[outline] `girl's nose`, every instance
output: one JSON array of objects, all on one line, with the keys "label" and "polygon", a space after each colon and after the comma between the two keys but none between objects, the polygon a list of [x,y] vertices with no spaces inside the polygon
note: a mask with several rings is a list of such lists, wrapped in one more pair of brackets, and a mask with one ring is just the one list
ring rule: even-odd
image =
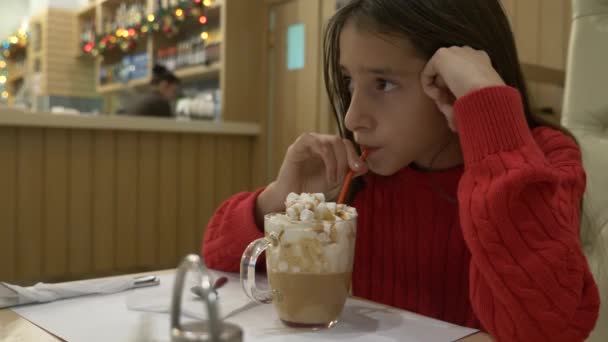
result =
[{"label": "girl's nose", "polygon": [[361,96],[357,96],[356,92],[353,92],[353,95],[351,99],[350,105],[346,113],[345,120],[345,126],[350,132],[355,132],[372,128],[372,122],[371,117],[368,110],[364,100]]}]

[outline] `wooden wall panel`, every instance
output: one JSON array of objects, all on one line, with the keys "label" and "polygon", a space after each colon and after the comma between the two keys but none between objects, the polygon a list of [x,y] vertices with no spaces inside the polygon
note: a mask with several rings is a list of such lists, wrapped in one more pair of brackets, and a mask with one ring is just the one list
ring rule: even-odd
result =
[{"label": "wooden wall panel", "polygon": [[214,211],[219,204],[215,197],[217,178],[223,175],[221,172],[217,173],[215,168],[216,160],[215,149],[216,151],[216,138],[210,136],[200,137],[199,144],[199,171],[198,175],[199,179],[198,186],[199,201],[198,214],[199,214],[197,235],[199,243],[198,245],[199,251],[202,242],[204,231]]},{"label": "wooden wall panel", "polygon": [[[539,36],[539,57],[536,64],[558,70],[565,70],[567,45],[566,40],[561,38],[570,35],[566,24],[565,26],[564,18],[568,9],[565,1],[545,0],[541,0],[541,8],[542,18],[539,22],[540,29]],[[551,107],[557,111],[561,111],[563,94],[563,87],[555,84],[545,84],[539,83],[537,86],[537,96],[536,101],[538,106]]]},{"label": "wooden wall panel", "polygon": [[158,245],[160,258],[158,263],[164,267],[174,267],[177,261],[177,236],[176,232],[177,220],[177,190],[178,136],[170,134],[161,136],[160,142],[159,191],[160,195],[159,216],[159,238]]},{"label": "wooden wall panel", "polygon": [[297,103],[298,93],[306,90],[298,86],[297,74],[304,72],[304,70],[288,71],[286,66],[287,54],[287,33],[289,25],[302,21],[297,12],[297,1],[293,1],[282,4],[278,4],[270,10],[274,13],[274,30],[272,34],[272,57],[275,62],[272,67],[270,83],[273,87],[272,106],[272,119],[269,126],[270,142],[270,168],[271,180],[277,175],[287,148],[294,140],[297,127],[294,119],[295,115],[307,115],[302,112],[295,113],[293,108],[300,108],[301,104]]},{"label": "wooden wall panel", "polygon": [[514,19],[516,11],[516,6],[517,0],[501,0],[501,2],[506,13],[511,23],[512,28],[513,32],[516,32],[516,29],[514,25]]},{"label": "wooden wall panel", "polygon": [[[75,59],[75,48],[78,44],[77,21],[77,14],[71,11],[54,8],[50,8],[39,15],[31,22],[39,22],[41,26],[42,37],[41,42],[41,50],[35,54],[40,57],[41,67],[41,95],[73,96],[92,97],[96,95],[96,74],[94,65],[89,61]],[[34,63],[30,62],[29,68],[32,73]],[[27,56],[34,56],[31,48]]]},{"label": "wooden wall panel", "polygon": [[262,101],[267,100],[262,96],[263,88],[255,86],[262,78],[262,49],[263,43],[261,39],[266,26],[262,20],[265,18],[263,14],[264,8],[259,1],[223,1],[221,16],[223,35],[223,39],[221,47],[222,61],[222,69],[220,73],[220,83],[223,89],[222,100],[222,114],[225,120],[254,122],[261,115],[259,111],[262,106]]},{"label": "wooden wall panel", "polygon": [[252,150],[246,138],[238,138],[233,140],[233,154],[231,158],[233,163],[231,173],[231,178],[233,181],[233,187],[231,193],[241,192],[250,190],[249,187],[252,181],[252,173],[251,167],[252,163],[251,158],[252,154]]},{"label": "wooden wall panel", "polygon": [[231,175],[233,171],[232,169],[233,165],[231,159],[234,152],[233,147],[233,140],[226,137],[218,137],[215,153],[215,161],[214,165],[216,177],[215,198],[215,203],[222,203],[233,194],[233,182],[232,177],[226,177],[226,175]]},{"label": "wooden wall panel", "polygon": [[[521,62],[560,71],[565,71],[572,12],[570,0],[501,0],[509,18],[514,32]],[[529,79],[530,92],[533,108],[549,107],[554,109],[558,114],[561,110],[563,95],[563,85],[546,83],[539,80]],[[534,75],[525,75],[530,78]]]},{"label": "wooden wall panel", "polygon": [[[562,22],[564,26],[563,33],[563,37],[562,37],[564,49],[563,53],[564,55],[564,60],[567,65],[568,50],[570,39],[570,35],[572,24],[572,19],[573,13],[572,4],[571,0],[562,0],[565,2]],[[566,65],[564,65],[564,70],[566,69]]]},{"label": "wooden wall panel", "polygon": [[140,133],[125,131],[97,131],[77,129],[0,127],[0,166],[0,185],[3,191],[0,203],[0,280],[28,284],[38,281],[57,281],[174,267],[184,254],[200,252],[203,233],[209,219],[220,203],[236,192],[251,190],[251,177],[253,139],[247,137],[165,133]]},{"label": "wooden wall panel", "polygon": [[50,278],[60,277],[68,272],[68,245],[70,240],[65,238],[68,234],[68,201],[70,189],[68,184],[69,174],[69,131],[64,129],[45,131],[44,161],[46,170],[44,174],[44,205],[43,228],[46,233],[43,241],[45,258],[43,260],[44,275]]},{"label": "wooden wall panel", "polygon": [[[518,2],[514,19],[516,27],[516,33],[515,37],[519,55],[520,61],[524,63],[536,64],[539,59],[540,54],[539,47],[539,37],[540,29],[538,20],[541,18],[540,11],[540,0],[527,0],[526,3]],[[533,101],[537,98],[537,88],[535,84],[529,84],[529,91]]]},{"label": "wooden wall panel", "polygon": [[78,130],[70,132],[69,169],[69,234],[69,272],[77,275],[89,272],[92,267],[92,248],[93,244],[92,227],[92,161],[91,157],[92,145],[92,132],[85,130]]},{"label": "wooden wall panel", "polygon": [[159,176],[159,146],[157,133],[140,133],[139,140],[138,163],[138,208],[138,260],[140,265],[146,267],[154,267],[158,262],[159,258],[158,254],[159,246],[158,242],[159,236],[158,211],[159,213],[159,188],[158,184]]},{"label": "wooden wall panel", "polygon": [[116,160],[116,229],[116,265],[119,270],[132,270],[136,268],[137,264],[137,191],[137,173],[137,137],[136,133],[128,132],[118,132],[116,140],[117,151]]},{"label": "wooden wall panel", "polygon": [[101,131],[94,134],[93,160],[93,192],[94,190],[92,225],[94,242],[93,247],[94,272],[99,273],[110,272],[115,269],[115,252],[116,254],[115,241],[117,240],[116,223],[116,154],[115,133],[107,131]]},{"label": "wooden wall panel", "polygon": [[564,19],[566,11],[566,1],[545,0],[541,0],[540,6],[541,18],[538,22],[539,28],[539,38],[538,42],[539,48],[539,54],[538,58],[535,62],[547,67],[563,70],[565,65],[565,56],[564,52],[568,48],[564,44],[562,37],[566,36],[568,33],[564,24]]},{"label": "wooden wall panel", "polygon": [[16,264],[17,250],[16,246],[17,236],[17,219],[16,210],[17,184],[17,158],[18,154],[17,137],[17,129],[10,127],[0,127],[0,223],[0,279],[5,279],[8,281],[16,279]]},{"label": "wooden wall panel", "polygon": [[43,130],[38,128],[18,129],[18,150],[17,163],[18,167],[17,194],[17,245],[16,261],[17,267],[16,272],[18,278],[29,280],[39,277],[43,271],[41,266],[43,233],[42,226],[42,199],[41,194],[43,187]]},{"label": "wooden wall panel", "polygon": [[182,258],[187,254],[197,252],[197,246],[201,243],[197,239],[197,218],[196,209],[198,206],[198,193],[192,189],[198,189],[198,169],[199,165],[198,160],[198,140],[196,136],[191,134],[181,135],[179,142],[178,165],[179,169],[178,174],[178,202],[178,219],[177,224],[178,246],[178,258]]}]

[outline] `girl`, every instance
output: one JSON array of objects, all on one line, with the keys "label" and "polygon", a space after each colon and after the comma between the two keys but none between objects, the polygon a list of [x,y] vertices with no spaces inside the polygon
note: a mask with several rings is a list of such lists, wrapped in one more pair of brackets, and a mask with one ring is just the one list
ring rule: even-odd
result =
[{"label": "girl", "polygon": [[[327,198],[335,198],[347,171],[353,169],[358,177],[351,203],[359,211],[357,241],[353,278],[354,295],[464,326],[481,328],[500,341],[583,341],[595,325],[599,307],[598,291],[580,247],[578,235],[581,199],[585,188],[585,176],[577,143],[561,130],[549,127],[532,115],[509,24],[498,0],[352,0],[331,19],[325,35],[325,79],[329,95],[335,109],[342,137],[311,133],[302,135],[289,147],[276,180],[258,192],[237,194],[222,205],[210,221],[203,246],[203,255],[208,267],[238,272],[241,254],[249,242],[263,235],[262,217],[267,213],[284,210],[284,200],[289,192],[324,192]],[[366,164],[357,155],[360,147],[370,151]]]}]

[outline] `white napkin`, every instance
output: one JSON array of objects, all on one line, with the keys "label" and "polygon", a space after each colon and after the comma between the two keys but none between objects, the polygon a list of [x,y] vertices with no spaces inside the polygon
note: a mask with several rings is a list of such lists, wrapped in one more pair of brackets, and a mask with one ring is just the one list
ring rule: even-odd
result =
[{"label": "white napkin", "polygon": [[94,294],[109,294],[124,291],[131,288],[135,285],[135,279],[131,277],[125,278],[114,278],[87,280],[63,283],[53,284],[39,283],[30,287],[23,287],[0,282],[0,308],[33,303],[42,303],[79,296]]},{"label": "white napkin", "polygon": [[[171,310],[171,303],[174,280],[174,275],[167,276],[160,276],[161,280],[160,286],[130,293],[127,297],[125,303],[128,310],[135,311],[153,313],[169,314]],[[217,290],[219,298],[219,309],[220,317],[226,318],[232,316],[257,304],[252,304],[243,292],[241,288],[239,277],[232,274],[215,272],[209,272],[213,280],[220,276],[225,276],[229,279],[226,285]],[[188,318],[198,320],[207,320],[206,306],[202,299],[195,295],[191,291],[191,287],[197,285],[196,278],[187,277],[185,283],[182,304],[182,316]]]}]

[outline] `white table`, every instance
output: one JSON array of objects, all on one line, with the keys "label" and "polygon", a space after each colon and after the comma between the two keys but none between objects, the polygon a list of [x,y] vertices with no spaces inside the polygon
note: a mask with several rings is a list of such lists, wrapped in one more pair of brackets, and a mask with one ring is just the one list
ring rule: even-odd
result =
[{"label": "white table", "polygon": [[[81,297],[44,304],[26,306],[0,311],[0,340],[30,341],[55,341],[63,339],[70,341],[169,341],[169,314],[134,311],[128,309],[126,304],[145,300],[167,308],[173,283],[174,270],[151,273],[161,276],[161,286],[134,290],[110,295]],[[449,341],[461,338],[465,341],[489,341],[487,335],[478,333],[474,330],[457,326],[375,303],[354,298],[349,299],[338,325],[330,330],[313,332],[287,328],[279,321],[272,305],[251,304],[242,292],[237,275],[214,272],[214,276],[227,275],[229,282],[219,290],[221,310],[227,321],[243,327],[245,341],[335,341],[346,340],[350,342],[367,341]],[[200,301],[189,293],[184,293],[184,308],[191,311],[196,308],[194,315],[203,314],[203,308]]]}]

